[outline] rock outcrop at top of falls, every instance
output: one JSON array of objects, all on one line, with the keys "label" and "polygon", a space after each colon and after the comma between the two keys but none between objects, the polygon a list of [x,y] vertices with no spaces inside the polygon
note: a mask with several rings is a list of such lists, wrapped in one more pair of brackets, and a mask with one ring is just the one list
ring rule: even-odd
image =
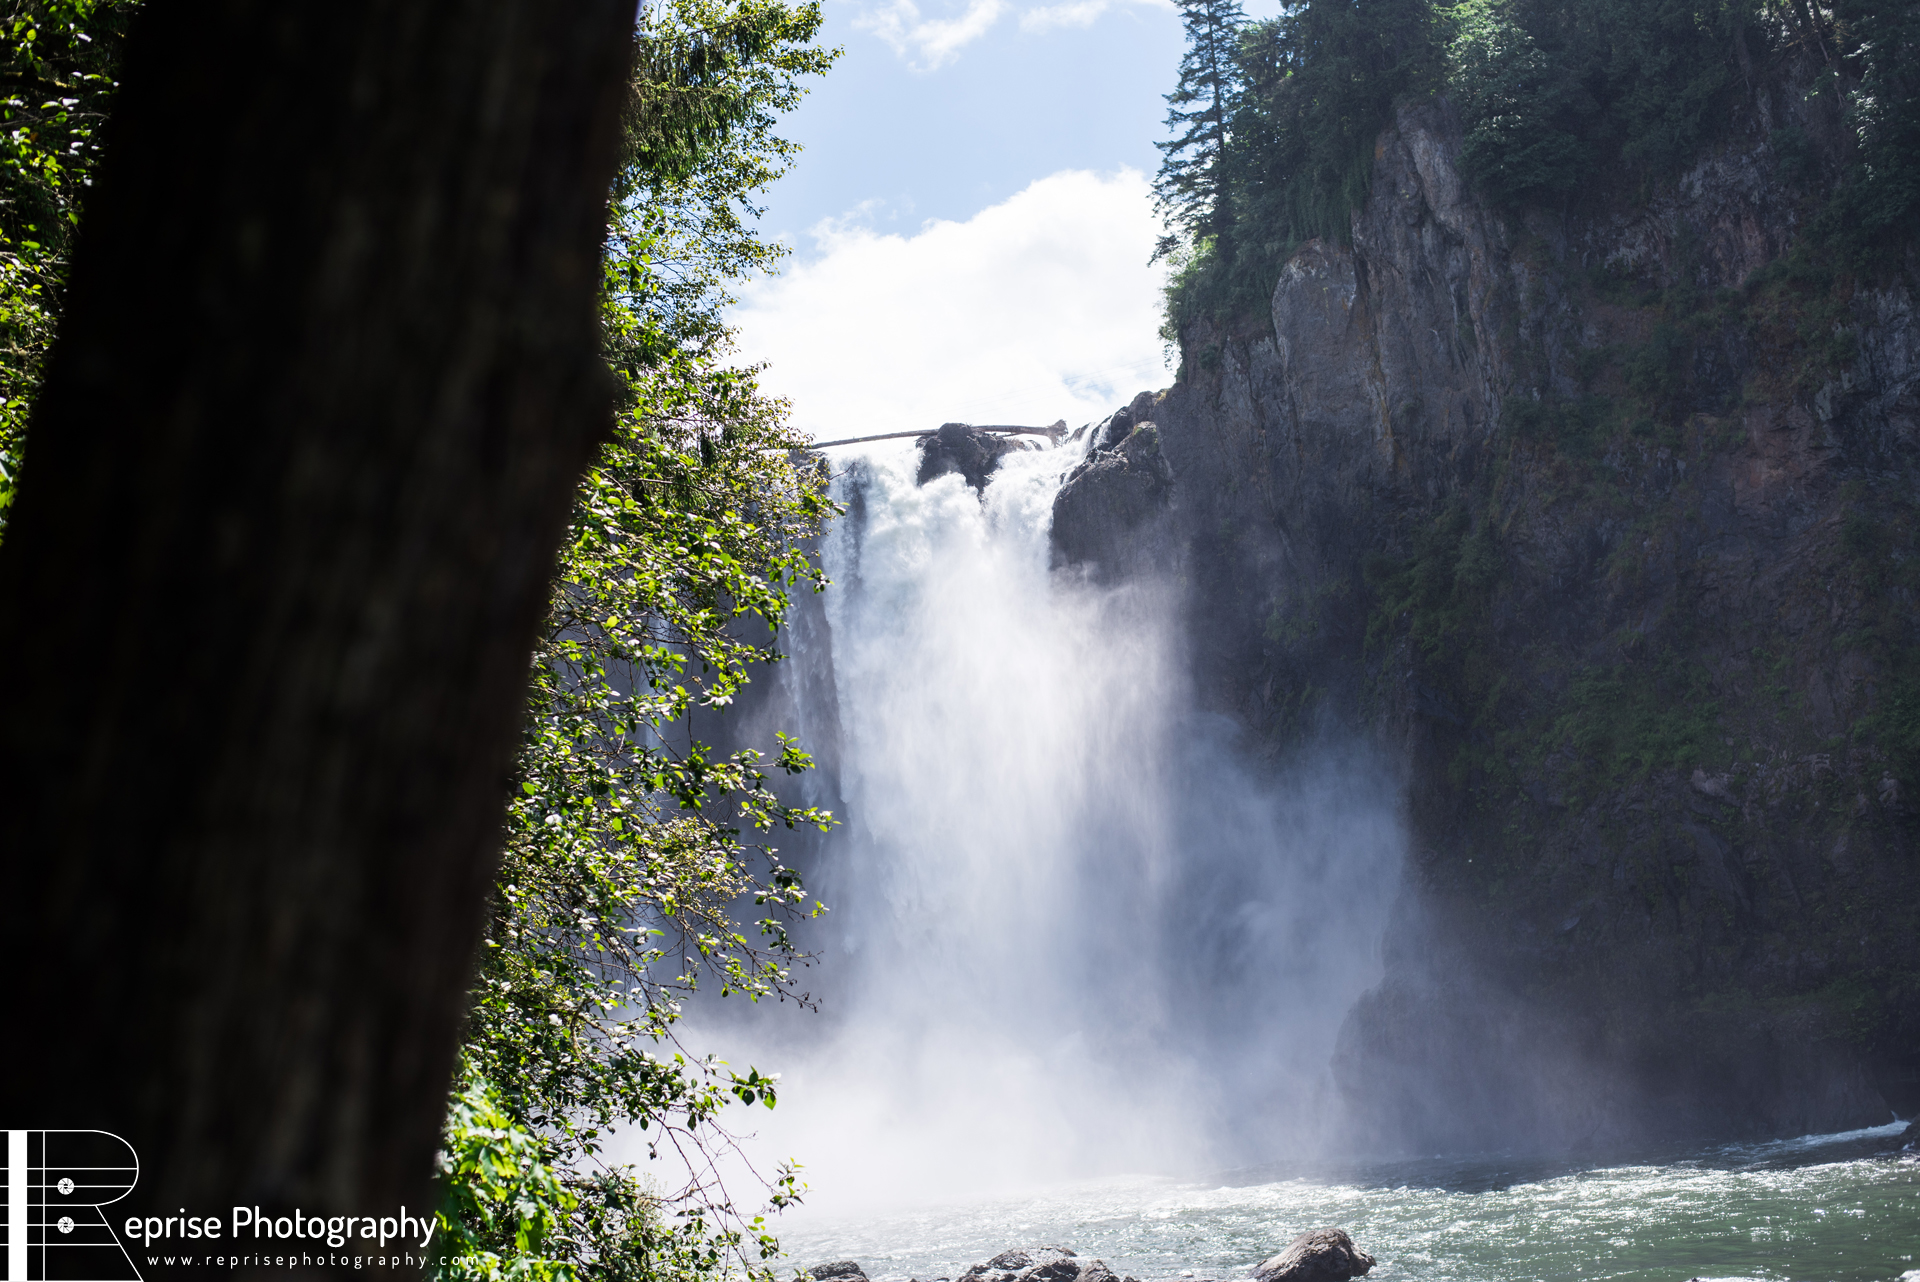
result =
[{"label": "rock outcrop at top of falls", "polygon": [[1345,1231],[1335,1228],[1323,1228],[1302,1233],[1292,1241],[1286,1249],[1257,1266],[1251,1276],[1258,1282],[1344,1282],[1368,1274],[1376,1262],[1374,1257],[1358,1249]]},{"label": "rock outcrop at top of falls", "polygon": [[1074,468],[1054,498],[1052,536],[1056,562],[1068,565],[1090,564],[1109,572],[1141,567],[1155,519],[1167,510],[1172,490],[1173,475],[1160,446],[1159,429],[1151,419],[1158,399],[1153,393],[1143,393],[1107,419],[1081,431],[1092,435],[1084,460]]},{"label": "rock outcrop at top of falls", "polygon": [[984,490],[989,477],[1004,456],[1028,448],[1026,444],[1009,435],[989,431],[962,423],[948,423],[917,441],[921,459],[916,479],[917,484],[924,485],[943,474],[958,473],[977,491]]},{"label": "rock outcrop at top of falls", "polygon": [[1066,562],[1165,565],[1186,593],[1185,630],[1201,696],[1248,730],[1256,752],[1282,754],[1335,726],[1374,737],[1403,760],[1411,855],[1379,985],[1352,1011],[1338,1039],[1335,1076],[1362,1145],[1417,1150],[1598,1145],[1700,1137],[1747,1138],[1849,1129],[1920,1110],[1920,334],[1915,261],[1882,276],[1808,278],[1790,263],[1808,208],[1775,150],[1782,137],[1821,137],[1813,65],[1791,59],[1743,88],[1719,142],[1672,182],[1571,208],[1514,215],[1480,199],[1460,173],[1461,128],[1445,101],[1403,104],[1377,142],[1369,191],[1344,243],[1309,241],[1281,269],[1267,316],[1188,325],[1180,381],[1116,414],[1055,506],[1055,555]]}]

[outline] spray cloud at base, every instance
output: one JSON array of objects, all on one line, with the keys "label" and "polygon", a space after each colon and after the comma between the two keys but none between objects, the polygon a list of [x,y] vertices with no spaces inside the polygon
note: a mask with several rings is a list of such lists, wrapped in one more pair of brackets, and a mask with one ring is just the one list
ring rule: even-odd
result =
[{"label": "spray cloud at base", "polygon": [[795,628],[795,654],[778,670],[787,711],[830,767],[805,779],[845,820],[805,863],[809,887],[831,910],[808,930],[817,1016],[702,1004],[688,1042],[784,1075],[779,1109],[757,1119],[752,1155],[803,1161],[816,1202],[944,1196],[1125,1172],[1170,1172],[1310,1155],[1338,1121],[1329,1063],[1345,1011],[1379,977],[1381,940],[1404,849],[1393,770],[1361,745],[1327,743],[1284,764],[1264,763],[1228,718],[1200,710],[1184,666],[1177,574],[1106,584],[1049,567],[1049,513],[1073,446],[1007,455],[981,495],[956,474],[915,485],[916,452],[905,442],[839,461],[838,497],[849,509],[826,538],[825,628]]}]

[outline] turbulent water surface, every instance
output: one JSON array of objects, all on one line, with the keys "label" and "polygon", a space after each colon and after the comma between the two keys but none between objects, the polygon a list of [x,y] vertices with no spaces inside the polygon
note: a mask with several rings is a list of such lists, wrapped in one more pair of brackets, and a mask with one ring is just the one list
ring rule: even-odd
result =
[{"label": "turbulent water surface", "polygon": [[1882,1156],[1898,1124],[1874,1130],[1704,1151],[1617,1164],[1549,1167],[1491,1160],[1403,1163],[1333,1175],[1203,1181],[1122,1179],[913,1211],[869,1211],[809,1221],[803,1214],[782,1230],[782,1241],[796,1265],[854,1257],[874,1279],[951,1278],[1008,1246],[1062,1244],[1140,1278],[1237,1278],[1308,1227],[1341,1226],[1380,1261],[1371,1278],[1493,1282],[1545,1279],[1791,1279],[1795,1282],[1920,1282],[1920,1161]]}]

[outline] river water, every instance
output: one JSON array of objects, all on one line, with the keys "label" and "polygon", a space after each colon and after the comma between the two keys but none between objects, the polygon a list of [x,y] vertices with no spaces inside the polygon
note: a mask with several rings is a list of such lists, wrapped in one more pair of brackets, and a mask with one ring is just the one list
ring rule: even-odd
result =
[{"label": "river water", "polygon": [[877,1280],[951,1278],[1008,1247],[1062,1244],[1138,1278],[1240,1278],[1303,1230],[1340,1226],[1379,1261],[1371,1278],[1472,1282],[1563,1279],[1668,1282],[1694,1278],[1851,1282],[1920,1282],[1920,1161],[1883,1155],[1901,1123],[1871,1130],[1649,1157],[1640,1161],[1559,1166],[1494,1159],[1405,1162],[1335,1173],[1277,1178],[1250,1173],[1202,1181],[1124,1178],[915,1209],[871,1210],[809,1219],[803,1212],[781,1227],[782,1244],[797,1265],[853,1257]]},{"label": "river water", "polygon": [[1920,1166],[1879,1156],[1893,1129],[1694,1152],[1643,1153],[1557,1166],[1493,1159],[1338,1166],[1344,1117],[1330,1065],[1345,1012],[1381,976],[1381,946],[1399,888],[1405,841],[1392,762],[1360,742],[1326,737],[1290,759],[1268,757],[1226,718],[1198,712],[1181,648],[1179,582],[1097,584],[1048,564],[1052,497],[1079,452],[1071,445],[1010,455],[982,495],[954,475],[915,485],[916,450],[904,442],[837,457],[836,496],[850,508],[825,541],[831,646],[783,665],[805,734],[832,725],[842,821],[806,877],[831,910],[802,937],[819,959],[806,978],[819,1012],[693,1017],[688,1042],[783,1076],[779,1108],[757,1117],[744,1151],[760,1170],[796,1158],[813,1192],[774,1225],[796,1265],[853,1257],[876,1279],[949,1278],[1011,1246],[1063,1244],[1141,1279],[1239,1277],[1306,1228],[1339,1225],[1381,1260],[1374,1277],[1459,1280],[1720,1278],[1920,1280]]}]

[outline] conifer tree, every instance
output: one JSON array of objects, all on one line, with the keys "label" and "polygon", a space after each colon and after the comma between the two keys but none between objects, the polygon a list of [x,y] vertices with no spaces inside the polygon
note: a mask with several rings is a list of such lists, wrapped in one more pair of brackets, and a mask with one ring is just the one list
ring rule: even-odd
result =
[{"label": "conifer tree", "polygon": [[1248,29],[1237,48],[1244,79],[1234,141],[1237,182],[1243,190],[1241,217],[1260,231],[1262,257],[1276,264],[1299,243],[1314,236],[1341,243],[1347,239],[1350,214],[1364,202],[1371,176],[1375,141],[1392,116],[1393,103],[1404,95],[1421,95],[1439,88],[1438,15],[1430,0],[1305,0]]},{"label": "conifer tree", "polygon": [[1235,50],[1246,19],[1238,0],[1179,0],[1187,42],[1175,91],[1165,96],[1169,106],[1167,124],[1174,137],[1155,144],[1164,157],[1154,183],[1157,210],[1171,234],[1161,239],[1154,257],[1158,259],[1172,252],[1183,238],[1190,242],[1230,236],[1232,222],[1227,169],[1229,124],[1241,83]]}]

